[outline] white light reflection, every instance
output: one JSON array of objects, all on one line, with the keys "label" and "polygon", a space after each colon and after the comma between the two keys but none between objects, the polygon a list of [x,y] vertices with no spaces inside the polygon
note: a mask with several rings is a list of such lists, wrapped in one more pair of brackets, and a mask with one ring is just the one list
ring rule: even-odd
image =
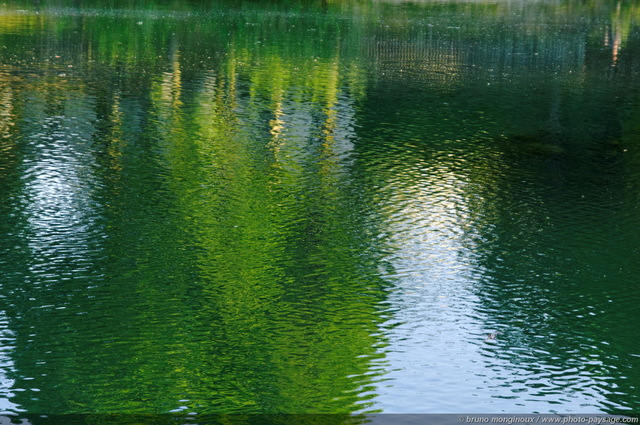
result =
[{"label": "white light reflection", "polygon": [[385,413],[407,413],[459,411],[461,403],[460,385],[452,376],[460,376],[460,367],[469,369],[469,380],[478,380],[477,387],[483,386],[482,380],[477,378],[476,371],[482,369],[476,345],[469,343],[470,336],[479,339],[484,333],[483,320],[473,311],[479,297],[474,293],[473,261],[465,235],[467,224],[470,220],[464,178],[446,164],[429,169],[428,164],[418,164],[417,170],[429,170],[427,175],[412,176],[406,180],[414,180],[411,187],[394,188],[386,197],[385,206],[388,223],[397,250],[392,260],[396,274],[391,276],[398,290],[391,295],[390,303],[394,312],[392,321],[400,323],[389,332],[390,344],[386,353],[389,371],[385,385],[378,388],[379,396],[376,400]]},{"label": "white light reflection", "polygon": [[77,103],[69,101],[65,106],[66,110],[64,115],[46,117],[41,120],[43,128],[31,136],[31,154],[24,161],[27,166],[24,176],[25,184],[23,203],[27,221],[25,236],[32,254],[31,270],[36,281],[44,279],[54,284],[62,278],[81,275],[90,267],[90,254],[96,240],[96,212],[91,193],[94,187],[90,165],[95,160],[88,149],[93,128],[88,118],[79,118],[91,107],[81,104],[87,99],[77,99]]},{"label": "white light reflection", "polygon": [[[396,273],[388,276],[396,288],[389,298],[392,321],[386,335],[390,342],[384,351],[387,360],[385,380],[376,390],[375,409],[380,409],[385,413],[460,413],[462,405],[466,411],[477,413],[550,413],[556,411],[579,413],[601,413],[606,401],[606,391],[585,391],[603,385],[597,379],[584,373],[570,370],[568,363],[555,368],[542,353],[531,354],[531,347],[505,346],[510,323],[501,323],[490,317],[481,298],[485,271],[473,255],[483,248],[476,245],[484,242],[474,233],[474,205],[480,201],[471,197],[480,195],[469,187],[469,177],[464,175],[464,165],[441,163],[437,166],[421,163],[394,178],[380,197],[396,252],[390,260]],[[561,382],[561,378],[578,382],[572,387]],[[486,336],[497,331],[504,331],[492,337]],[[506,320],[510,317],[495,316]]]},{"label": "white light reflection", "polygon": [[14,349],[15,343],[14,333],[9,328],[9,322],[4,311],[0,311],[0,414],[7,414],[19,412],[21,409],[14,403],[10,401],[14,394],[11,390],[14,386],[15,380],[10,378],[10,374],[15,370],[13,361],[11,357]]}]

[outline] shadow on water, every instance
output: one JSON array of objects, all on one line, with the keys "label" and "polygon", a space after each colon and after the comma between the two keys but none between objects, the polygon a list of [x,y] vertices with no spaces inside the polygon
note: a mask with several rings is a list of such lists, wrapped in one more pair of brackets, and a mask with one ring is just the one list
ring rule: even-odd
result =
[{"label": "shadow on water", "polygon": [[[496,190],[482,202],[491,204],[491,209],[484,207],[476,240],[485,248],[477,251],[478,267],[482,270],[479,285],[481,300],[478,310],[493,327],[503,331],[494,346],[489,346],[485,351],[487,365],[496,379],[495,385],[509,388],[515,399],[523,392],[525,399],[548,398],[550,394],[557,394],[557,411],[583,397],[601,399],[600,403],[582,401],[580,407],[588,411],[598,406],[609,412],[636,411],[637,399],[632,394],[638,363],[635,329],[629,326],[638,291],[635,277],[640,253],[636,243],[637,235],[628,219],[639,207],[631,192],[629,166],[635,162],[624,148],[605,142],[599,147],[596,155],[587,147],[578,159],[570,154],[552,152],[551,158],[541,154],[507,155],[501,165],[503,176],[525,174],[526,181],[510,187],[497,182]],[[518,378],[509,380],[501,370],[505,361],[511,364],[507,373]]]}]

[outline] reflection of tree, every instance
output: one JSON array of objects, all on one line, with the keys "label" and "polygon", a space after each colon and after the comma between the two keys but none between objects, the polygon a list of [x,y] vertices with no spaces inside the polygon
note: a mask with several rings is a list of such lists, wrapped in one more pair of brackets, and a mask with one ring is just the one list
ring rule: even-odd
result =
[{"label": "reflection of tree", "polygon": [[[337,19],[349,4],[327,4],[321,15],[309,4],[298,4],[306,13],[286,15],[276,3],[221,19],[217,15],[184,10],[159,19],[152,13],[167,6],[141,1],[141,11],[37,18],[42,31],[19,39],[4,35],[2,41],[13,47],[9,74],[27,63],[36,77],[19,79],[0,72],[0,179],[22,202],[1,206],[11,220],[0,225],[8,237],[1,248],[18,261],[0,263],[11,308],[6,313],[17,346],[10,365],[17,389],[39,389],[17,393],[12,400],[31,412],[347,412],[367,407],[378,375],[380,304],[387,296],[378,270],[388,250],[385,233],[401,208],[426,222],[431,216],[418,207],[430,205],[434,214],[456,221],[462,231],[451,235],[452,221],[430,223],[455,250],[468,238],[467,253],[485,274],[480,293],[488,323],[501,326],[526,351],[546,350],[541,367],[578,368],[580,377],[607,375],[631,395],[621,376],[635,376],[629,365],[598,344],[599,332],[614,332],[606,341],[619,347],[629,347],[620,324],[626,318],[603,301],[625,305],[626,299],[590,271],[567,268],[564,263],[597,264],[599,275],[614,275],[631,288],[630,277],[601,263],[574,238],[599,223],[597,214],[557,234],[552,217],[571,213],[575,157],[537,157],[497,142],[493,135],[518,133],[546,126],[552,112],[555,129],[577,137],[562,139],[573,156],[587,140],[608,153],[601,175],[619,173],[616,150],[610,139],[601,137],[618,119],[616,103],[603,109],[607,96],[589,88],[602,61],[589,61],[593,52],[583,33],[554,33],[540,16],[559,21],[565,8],[536,7],[510,43],[501,38],[521,16],[504,6],[458,4],[410,4],[386,26],[377,26],[386,6],[367,4],[358,9],[363,19]],[[616,187],[614,176],[584,188],[606,199],[611,210],[625,210],[597,186]],[[586,310],[574,334],[555,337],[574,325],[557,313],[565,309]],[[436,200],[424,199],[440,178],[456,186]],[[516,192],[520,167],[533,179],[528,197]],[[431,12],[411,27],[404,25],[419,6]],[[608,225],[626,247],[634,247],[633,238]],[[540,253],[546,242],[575,248]],[[508,359],[526,371],[535,367],[508,353]],[[630,144],[634,118],[622,126]],[[462,10],[479,19],[458,22]],[[595,199],[577,203],[597,210]],[[497,16],[498,24],[488,29],[482,26]],[[5,22],[0,31],[19,31]],[[54,192],[54,202],[47,203],[46,191]],[[534,82],[524,70],[539,73]],[[619,37],[623,47],[631,35]]]},{"label": "reflection of tree", "polygon": [[[12,210],[14,206],[16,195],[20,190],[20,186],[16,176],[20,161],[18,148],[14,138],[16,131],[16,108],[13,90],[14,79],[0,67],[0,215],[5,218],[0,221],[0,232],[5,243],[0,245],[0,270],[6,269],[6,264],[10,262],[12,254],[24,248],[15,234],[14,229],[19,221],[12,217]],[[0,409],[10,411],[18,407],[8,399],[12,396],[10,388],[14,386],[15,382],[10,376],[14,366],[11,355],[14,348],[14,332],[9,325],[10,321],[7,315],[5,305],[0,311],[0,337],[2,341],[2,348],[0,348],[0,397],[5,400],[1,405]],[[3,279],[7,280],[13,276],[8,273],[3,273]]]},{"label": "reflection of tree", "polygon": [[[153,57],[146,26],[124,25],[118,19],[102,18],[88,28],[82,50],[73,45],[62,18],[48,28],[61,35],[34,56],[48,61],[73,58],[73,67],[56,65],[38,90],[49,94],[32,100],[16,122],[48,123],[46,132],[40,133],[37,124],[25,124],[18,130],[37,145],[39,138],[59,139],[61,152],[75,160],[65,163],[47,151],[45,164],[39,151],[24,143],[22,155],[39,171],[60,177],[59,186],[47,186],[60,195],[59,200],[72,202],[76,195],[66,195],[69,182],[84,188],[80,204],[67,203],[64,214],[49,224],[66,253],[47,246],[35,265],[42,273],[5,268],[18,282],[28,276],[37,286],[43,278],[47,282],[36,296],[14,297],[16,307],[8,316],[17,333],[14,375],[18,386],[41,390],[16,394],[13,400],[30,412],[134,412],[138,411],[259,412],[346,412],[362,408],[366,400],[360,394],[377,374],[367,375],[381,342],[377,336],[378,304],[385,296],[370,242],[365,237],[348,179],[349,131],[345,131],[351,108],[339,77],[339,57],[319,58],[317,65],[281,61],[276,51],[256,55],[244,46],[236,46],[230,58],[210,68],[192,65],[201,57],[187,30],[166,39],[162,22],[153,29],[168,43],[164,64]],[[281,126],[289,144],[281,149],[269,141],[269,120],[278,113],[266,99],[281,99]],[[75,224],[62,220],[78,213],[92,214],[94,221]],[[253,71],[241,65],[258,60],[275,65]],[[309,132],[292,135],[298,119],[310,124]],[[44,246],[42,231],[31,238],[32,245]],[[83,261],[56,262],[62,253]],[[87,124],[74,136],[75,117]],[[275,73],[292,75],[282,83]],[[24,333],[30,325],[39,329],[35,334]],[[25,87],[15,85],[22,99]],[[91,77],[73,73],[85,69]],[[352,79],[361,77],[352,66]],[[18,312],[37,311],[35,317]],[[72,91],[64,81],[74,81]]]},{"label": "reflection of tree", "polygon": [[[246,101],[237,83],[245,77],[209,72],[197,103],[197,136],[182,141],[179,155],[173,155],[172,167],[176,176],[194,173],[188,169],[193,163],[203,164],[197,179],[188,182],[183,203],[193,216],[193,234],[202,249],[199,260],[203,295],[209,302],[202,306],[201,319],[215,324],[212,336],[220,343],[211,346],[211,356],[229,367],[215,373],[236,376],[241,385],[236,391],[216,385],[210,388],[219,396],[234,392],[238,409],[272,412],[334,412],[354,409],[359,399],[357,389],[366,384],[348,376],[359,376],[375,356],[375,308],[361,310],[359,300],[363,292],[376,295],[375,273],[367,272],[368,265],[353,260],[368,248],[354,227],[353,217],[346,216],[348,196],[337,187],[344,183],[333,154],[335,115],[331,110],[339,105],[335,94],[337,81],[312,89],[309,98],[297,91],[326,79],[328,70],[321,66],[287,78],[286,66],[273,56],[270,68],[250,75],[251,95]],[[308,122],[310,133],[291,134],[297,119]],[[345,328],[339,324],[347,322],[361,323],[361,327]],[[266,144],[263,137],[269,134],[269,122],[273,140]],[[326,109],[319,107],[327,92]],[[233,110],[243,110],[239,117]],[[232,408],[229,399],[224,407]]]},{"label": "reflection of tree", "polygon": [[633,27],[638,25],[638,20],[640,17],[640,6],[636,2],[618,1],[615,6],[615,9],[611,17],[611,25],[606,27],[604,38],[604,46],[611,48],[611,66],[616,66],[618,61],[621,49],[623,48],[628,39]]}]

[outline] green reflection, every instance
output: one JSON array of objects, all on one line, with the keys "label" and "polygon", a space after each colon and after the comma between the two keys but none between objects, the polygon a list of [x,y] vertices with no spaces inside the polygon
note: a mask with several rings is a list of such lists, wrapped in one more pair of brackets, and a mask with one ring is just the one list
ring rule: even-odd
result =
[{"label": "green reflection", "polygon": [[[2,392],[18,409],[33,413],[338,413],[379,409],[375,401],[385,367],[387,299],[396,254],[410,241],[389,233],[413,225],[411,204],[445,197],[456,218],[430,224],[438,231],[463,221],[466,264],[476,276],[486,325],[504,328],[523,351],[547,350],[523,370],[552,365],[567,369],[594,356],[593,373],[613,383],[605,406],[637,408],[633,318],[637,192],[637,6],[634,2],[581,4],[549,2],[527,7],[523,4],[318,2],[222,3],[105,2],[86,8],[63,2],[39,4],[12,2],[0,8],[0,186],[3,190],[1,259],[10,362],[3,365],[13,381]],[[425,189],[446,179],[454,185],[424,201]],[[509,351],[502,357],[518,365],[519,358]]]},{"label": "green reflection", "polygon": [[[386,286],[378,274],[375,249],[353,209],[358,209],[357,187],[350,181],[335,145],[348,143],[349,134],[336,134],[343,100],[336,94],[343,89],[335,48],[327,51],[331,55],[301,67],[297,57],[320,52],[313,46],[292,52],[269,48],[255,52],[249,46],[262,36],[240,15],[219,29],[217,19],[206,18],[207,34],[191,33],[192,18],[179,15],[167,22],[146,14],[149,24],[113,14],[44,14],[40,31],[35,31],[35,56],[11,56],[10,73],[27,65],[46,79],[37,83],[28,76],[18,77],[14,90],[24,103],[22,112],[11,114],[27,141],[17,146],[29,166],[13,165],[28,193],[10,211],[39,211],[41,223],[54,219],[54,239],[36,229],[27,242],[47,255],[29,260],[29,252],[5,267],[14,277],[4,289],[12,294],[10,327],[18,329],[13,350],[15,389],[12,400],[27,412],[56,413],[124,412],[271,413],[334,413],[366,408],[368,397],[360,394],[378,373],[372,366],[383,343],[378,330]],[[46,194],[33,193],[34,181],[60,175],[60,186],[53,191],[73,200],[72,187],[85,187],[92,210],[54,204],[42,212],[35,202]],[[284,111],[311,123],[310,131],[283,141]],[[84,172],[70,183],[64,164],[88,148],[88,156],[80,159]],[[82,111],[85,126],[78,135],[75,112]],[[69,256],[83,256],[82,266],[64,259]],[[51,121],[56,127],[41,133],[39,125]],[[79,214],[90,215],[86,224],[72,221]],[[286,81],[273,78],[273,72],[290,73]],[[38,143],[43,137],[55,144],[51,149]],[[210,44],[198,49],[200,38],[209,37]],[[66,147],[59,158],[54,156],[57,145]],[[28,97],[32,90],[45,93],[43,97]],[[246,66],[263,61],[266,67]],[[320,28],[328,21],[317,17]],[[78,48],[77,30],[83,37]]]}]

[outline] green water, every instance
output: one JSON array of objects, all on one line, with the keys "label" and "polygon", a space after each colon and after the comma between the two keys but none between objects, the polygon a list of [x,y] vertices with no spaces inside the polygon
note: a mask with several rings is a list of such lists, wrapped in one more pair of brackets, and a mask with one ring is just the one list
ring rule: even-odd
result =
[{"label": "green water", "polygon": [[634,413],[640,408],[640,2],[604,2],[225,2],[9,1],[0,8],[0,412],[18,414],[131,413],[437,413]]}]

